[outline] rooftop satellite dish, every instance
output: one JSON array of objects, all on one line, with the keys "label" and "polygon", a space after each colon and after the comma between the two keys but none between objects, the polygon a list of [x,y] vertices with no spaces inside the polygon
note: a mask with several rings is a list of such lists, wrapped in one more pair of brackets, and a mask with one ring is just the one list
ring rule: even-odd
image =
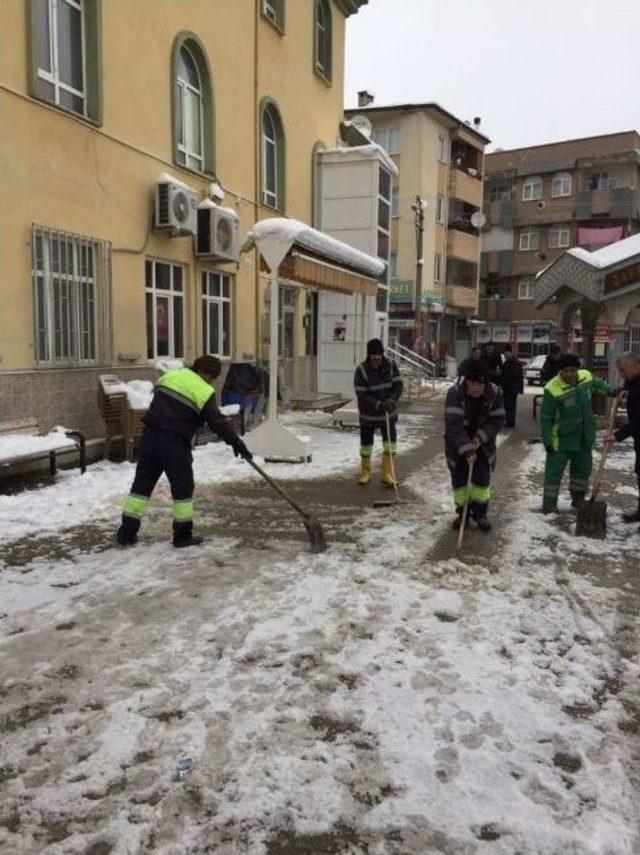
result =
[{"label": "rooftop satellite dish", "polygon": [[471,219],[471,223],[474,228],[478,229],[482,229],[486,223],[486,216],[481,211],[477,211],[472,214]]},{"label": "rooftop satellite dish", "polygon": [[362,133],[369,138],[371,138],[373,129],[372,124],[368,117],[364,115],[355,115],[351,120],[352,124]]}]

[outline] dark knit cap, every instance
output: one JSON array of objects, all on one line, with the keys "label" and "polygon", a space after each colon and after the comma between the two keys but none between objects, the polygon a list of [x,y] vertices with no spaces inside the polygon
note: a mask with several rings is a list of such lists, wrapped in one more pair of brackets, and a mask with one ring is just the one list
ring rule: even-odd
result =
[{"label": "dark knit cap", "polygon": [[562,356],[559,362],[559,366],[560,370],[567,368],[581,368],[581,362],[578,356],[569,353]]},{"label": "dark knit cap", "polygon": [[367,342],[367,356],[374,355],[384,355],[384,346],[381,340],[377,338],[373,338]]},{"label": "dark knit cap", "polygon": [[487,369],[483,363],[479,361],[470,361],[465,371],[465,380],[475,381],[476,382],[487,383],[489,380]]},{"label": "dark knit cap", "polygon": [[220,375],[222,365],[218,358],[210,355],[204,355],[197,358],[194,362],[192,368],[193,372],[206,374],[216,378]]}]

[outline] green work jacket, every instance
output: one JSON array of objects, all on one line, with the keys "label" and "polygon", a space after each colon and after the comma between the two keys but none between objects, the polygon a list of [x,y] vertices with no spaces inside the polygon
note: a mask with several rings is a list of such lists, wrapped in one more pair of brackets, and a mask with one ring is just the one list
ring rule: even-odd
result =
[{"label": "green work jacket", "polygon": [[567,384],[559,374],[547,383],[544,390],[541,412],[541,437],[545,447],[551,447],[557,451],[570,452],[593,448],[596,434],[596,424],[592,406],[592,396],[595,391],[605,394],[612,394],[612,390],[606,382],[596,377],[587,369],[579,369],[578,374],[578,383],[574,386]]}]

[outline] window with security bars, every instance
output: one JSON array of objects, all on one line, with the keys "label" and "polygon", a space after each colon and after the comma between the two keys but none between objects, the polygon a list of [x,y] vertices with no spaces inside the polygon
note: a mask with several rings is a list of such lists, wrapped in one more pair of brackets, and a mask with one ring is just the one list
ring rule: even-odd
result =
[{"label": "window with security bars", "polygon": [[205,353],[222,358],[231,358],[231,315],[232,285],[231,276],[213,271],[203,271],[201,276],[202,288],[203,348]]},{"label": "window with security bars", "polygon": [[108,300],[110,277],[110,243],[35,226],[32,230],[32,274],[34,291],[35,327],[35,348],[36,360],[39,364],[62,365],[96,364],[102,361],[103,325],[106,320],[104,307]]},{"label": "window with security bars", "polygon": [[147,346],[147,355],[149,359],[161,357],[182,358],[184,354],[184,272],[180,265],[147,259],[145,265],[145,287]]}]

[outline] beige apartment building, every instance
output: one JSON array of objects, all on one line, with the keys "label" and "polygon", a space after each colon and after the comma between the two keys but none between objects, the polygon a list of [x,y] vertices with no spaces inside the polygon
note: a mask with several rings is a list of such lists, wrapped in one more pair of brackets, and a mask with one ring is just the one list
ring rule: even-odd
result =
[{"label": "beige apartment building", "polygon": [[[205,350],[227,361],[261,361],[268,350],[266,278],[255,252],[239,255],[239,243],[258,219],[285,215],[313,224],[316,204],[316,153],[339,144],[343,99],[345,23],[367,0],[40,0],[4,0],[0,5],[0,109],[2,117],[0,171],[3,205],[0,253],[0,420],[37,416],[45,428],[57,423],[101,433],[95,403],[98,375],[111,372],[123,378],[153,376],[157,358],[191,359]],[[281,353],[295,372],[313,352],[314,302],[304,290],[282,291],[279,308]],[[199,217],[210,225],[200,247]]]},{"label": "beige apartment building", "polygon": [[[640,231],[640,137],[636,131],[624,132],[490,153],[485,157],[485,214],[487,219],[482,236],[481,290],[480,313],[486,324],[477,329],[478,342],[492,341],[503,348],[509,341],[523,358],[547,353],[550,343],[556,342],[563,348],[580,353],[582,348],[581,305],[574,299],[568,308],[560,299],[537,304],[536,275],[554,263],[571,248],[578,247],[594,252]],[[597,350],[604,366],[612,332],[608,327],[601,326]]]},{"label": "beige apartment building", "polygon": [[[469,321],[477,315],[480,254],[480,233],[477,225],[483,202],[484,150],[489,141],[478,128],[458,119],[435,103],[374,106],[368,93],[359,94],[359,108],[346,110],[346,116],[388,151],[400,171],[393,185],[391,230],[389,336],[427,355],[442,358],[446,355],[462,358],[469,352],[472,330]],[[415,308],[416,263],[419,258],[423,261],[420,335],[416,339]],[[422,244],[418,252],[413,205],[417,198],[422,202],[424,217]]]}]

